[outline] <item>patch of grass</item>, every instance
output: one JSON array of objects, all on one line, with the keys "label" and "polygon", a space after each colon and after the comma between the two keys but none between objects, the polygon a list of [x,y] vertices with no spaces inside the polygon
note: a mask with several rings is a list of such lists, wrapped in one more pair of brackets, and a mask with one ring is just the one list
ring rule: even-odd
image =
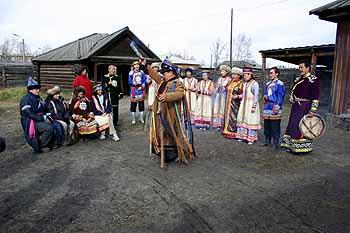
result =
[{"label": "patch of grass", "polygon": [[[19,102],[23,95],[24,96],[27,92],[27,91],[26,87],[14,87],[12,88],[0,89],[0,102],[7,103],[15,103]],[[72,92],[69,90],[63,90],[61,94],[66,100],[69,100],[72,96]],[[47,95],[46,92],[47,91],[41,90],[40,95],[42,99],[45,99]]]},{"label": "patch of grass", "polygon": [[11,88],[1,89],[0,92],[0,102],[19,102],[22,96],[26,94],[27,92],[26,88],[24,87],[13,87],[15,88]]}]

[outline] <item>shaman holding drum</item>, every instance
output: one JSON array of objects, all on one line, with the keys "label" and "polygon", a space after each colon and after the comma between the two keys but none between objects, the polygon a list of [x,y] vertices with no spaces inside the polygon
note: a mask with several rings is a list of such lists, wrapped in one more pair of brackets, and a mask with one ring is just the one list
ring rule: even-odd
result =
[{"label": "shaman holding drum", "polygon": [[284,136],[282,140],[281,147],[288,149],[290,152],[299,154],[304,153],[312,152],[313,138],[306,138],[300,130],[299,125],[304,116],[309,115],[314,116],[318,108],[320,95],[320,79],[310,73],[311,66],[309,61],[303,61],[299,63],[299,69],[302,75],[294,81],[292,88],[290,97],[290,101],[292,105],[288,125]]}]

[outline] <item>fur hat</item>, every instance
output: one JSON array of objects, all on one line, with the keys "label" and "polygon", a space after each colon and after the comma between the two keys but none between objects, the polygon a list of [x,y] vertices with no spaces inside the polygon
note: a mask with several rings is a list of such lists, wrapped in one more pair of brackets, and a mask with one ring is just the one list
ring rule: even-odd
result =
[{"label": "fur hat", "polygon": [[189,67],[185,69],[185,73],[190,72],[191,72],[191,75],[193,73],[193,69],[190,67]]},{"label": "fur hat", "polygon": [[140,65],[140,62],[138,61],[134,61],[131,66],[134,67],[136,65]]},{"label": "fur hat", "polygon": [[231,73],[233,74],[237,74],[241,76],[243,75],[243,70],[237,67],[233,67]]},{"label": "fur hat", "polygon": [[161,64],[161,68],[160,72],[162,73],[171,71],[175,74],[177,74],[178,70],[176,66],[174,64],[167,60],[164,60]]},{"label": "fur hat", "polygon": [[230,74],[231,72],[231,68],[227,65],[221,65],[219,70],[222,71],[220,70],[225,70],[226,72]]},{"label": "fur hat", "polygon": [[202,71],[202,77],[206,75],[207,76],[209,77],[209,72],[207,71]]},{"label": "fur hat", "polygon": [[151,68],[153,68],[157,67],[159,70],[161,68],[159,63],[152,63],[151,66]]},{"label": "fur hat", "polygon": [[49,95],[53,95],[52,96],[61,92],[61,90],[59,86],[55,86],[52,88],[47,90],[47,94]]},{"label": "fur hat", "polygon": [[253,69],[250,67],[244,67],[243,70],[243,75],[245,73],[249,73],[253,74]]},{"label": "fur hat", "polygon": [[30,76],[29,77],[27,83],[27,90],[40,89],[41,87],[41,85],[34,79]]},{"label": "fur hat", "polygon": [[101,83],[99,83],[93,87],[93,92],[95,93],[99,90],[105,91],[103,89],[103,87]]}]

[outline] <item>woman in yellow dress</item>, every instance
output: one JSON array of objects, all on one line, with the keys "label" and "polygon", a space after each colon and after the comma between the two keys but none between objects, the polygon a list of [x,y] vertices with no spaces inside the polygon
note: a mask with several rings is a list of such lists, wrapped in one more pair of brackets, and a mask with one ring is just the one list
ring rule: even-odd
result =
[{"label": "woman in yellow dress", "polygon": [[224,123],[222,133],[226,138],[234,139],[238,137],[236,137],[237,129],[237,117],[240,105],[240,99],[236,98],[235,100],[232,95],[238,95],[242,94],[243,87],[243,83],[242,78],[243,73],[242,69],[233,66],[232,71],[232,80],[228,86],[227,87],[227,95],[226,102],[224,119]]}]

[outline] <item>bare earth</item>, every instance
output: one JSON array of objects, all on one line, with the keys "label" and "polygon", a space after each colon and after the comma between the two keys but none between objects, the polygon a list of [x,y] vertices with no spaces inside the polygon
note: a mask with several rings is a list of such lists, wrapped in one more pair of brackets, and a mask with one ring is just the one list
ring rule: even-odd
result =
[{"label": "bare earth", "polygon": [[32,157],[30,148],[25,144],[16,105],[0,103],[0,135],[6,137],[8,145],[7,151],[0,155],[0,232],[20,233],[27,232],[37,233],[46,232],[114,232],[201,232],[298,233],[350,233],[350,132],[329,128],[324,137],[315,142],[314,153],[303,157],[291,155],[283,151],[278,152],[256,145],[250,146],[222,138],[219,132],[204,132],[195,130],[195,141],[198,158],[189,165],[169,164],[165,170],[159,169],[159,161],[157,157],[148,155],[148,135],[142,129],[141,124],[131,126],[128,115],[128,100],[124,97],[121,108],[121,142],[90,140]]}]

